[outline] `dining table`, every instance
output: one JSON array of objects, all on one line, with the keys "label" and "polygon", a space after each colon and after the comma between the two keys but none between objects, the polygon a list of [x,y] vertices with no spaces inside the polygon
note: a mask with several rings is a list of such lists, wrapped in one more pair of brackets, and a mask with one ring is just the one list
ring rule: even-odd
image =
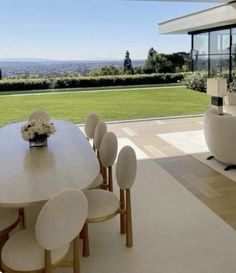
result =
[{"label": "dining table", "polygon": [[27,121],[22,121],[6,125],[0,128],[0,207],[23,207],[35,204],[35,203],[48,200],[58,193],[69,188],[74,188],[82,190],[87,190],[99,173],[99,162],[89,142],[79,128],[71,122],[62,120],[52,120],[56,130],[56,132],[49,137],[47,146],[43,147],[29,148],[29,142],[22,139],[21,128]]}]

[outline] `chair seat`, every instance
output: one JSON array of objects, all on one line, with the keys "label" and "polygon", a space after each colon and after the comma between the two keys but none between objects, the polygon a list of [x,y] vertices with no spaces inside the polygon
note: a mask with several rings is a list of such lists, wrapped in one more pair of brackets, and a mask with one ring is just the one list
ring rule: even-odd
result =
[{"label": "chair seat", "polygon": [[12,226],[17,222],[19,218],[19,214],[18,209],[2,208],[0,208],[0,232],[2,232]]},{"label": "chair seat", "polygon": [[96,189],[92,190],[88,190],[85,194],[88,200],[88,214],[87,221],[90,222],[94,222],[99,221],[106,220],[110,217],[115,215],[119,209],[120,203],[119,205],[119,200],[115,194],[111,192],[104,190],[99,189]]},{"label": "chair seat", "polygon": [[98,175],[89,187],[89,189],[94,189],[102,185],[103,181],[103,178],[101,174],[99,173]]},{"label": "chair seat", "polygon": [[[21,271],[31,271],[43,269],[45,264],[44,261],[44,249],[40,247],[35,238],[35,232],[33,228],[28,230],[24,230],[15,234],[15,235],[11,236],[4,246],[2,250],[2,261],[3,265],[12,270]],[[70,246],[69,242],[63,247],[59,249],[52,251],[52,265],[64,258],[68,251]]]}]

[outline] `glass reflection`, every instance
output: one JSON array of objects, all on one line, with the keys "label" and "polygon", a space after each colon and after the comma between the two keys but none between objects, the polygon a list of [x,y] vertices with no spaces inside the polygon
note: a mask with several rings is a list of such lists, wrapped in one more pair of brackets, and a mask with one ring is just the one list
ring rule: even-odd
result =
[{"label": "glass reflection", "polygon": [[198,34],[194,35],[193,40],[193,55],[201,55],[208,54],[208,33],[200,33],[202,34]]},{"label": "glass reflection", "polygon": [[228,29],[225,30],[215,31],[210,32],[210,54],[229,54],[230,44],[230,30]]},{"label": "glass reflection", "polygon": [[211,55],[210,58],[210,76],[223,75],[229,75],[229,55]]}]

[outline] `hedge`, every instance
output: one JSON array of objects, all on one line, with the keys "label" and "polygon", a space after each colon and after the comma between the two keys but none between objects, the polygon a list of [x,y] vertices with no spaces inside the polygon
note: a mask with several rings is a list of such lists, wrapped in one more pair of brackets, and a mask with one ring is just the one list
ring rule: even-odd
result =
[{"label": "hedge", "polygon": [[207,80],[208,76],[207,74],[195,73],[191,75],[186,75],[184,79],[183,84],[189,89],[196,90],[194,91],[206,92]]},{"label": "hedge", "polygon": [[50,80],[46,79],[21,79],[19,80],[0,80],[0,91],[9,91],[28,90],[34,90],[45,89],[49,89],[51,84]]},{"label": "hedge", "polygon": [[14,80],[10,79],[0,80],[0,91],[8,91],[29,90],[50,89],[71,88],[90,87],[117,86],[136,85],[157,84],[174,83],[181,82],[186,74],[187,73],[174,73],[166,74],[162,74],[136,75],[122,75],[112,76],[90,77],[86,76],[82,77],[65,77],[49,79],[26,79]]},{"label": "hedge", "polygon": [[[202,92],[206,92],[207,90],[207,81],[208,75],[205,73],[196,72],[192,74],[186,74],[183,81],[183,85],[184,85],[189,89],[190,89]],[[214,76],[217,77],[227,78],[228,90],[230,92],[236,92],[236,79],[229,80],[229,75],[226,73],[222,73],[219,75]]]}]

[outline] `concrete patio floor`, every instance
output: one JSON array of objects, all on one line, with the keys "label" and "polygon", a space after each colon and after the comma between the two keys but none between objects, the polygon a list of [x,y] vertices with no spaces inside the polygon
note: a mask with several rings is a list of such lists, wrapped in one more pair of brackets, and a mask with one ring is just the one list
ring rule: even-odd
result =
[{"label": "concrete patio floor", "polygon": [[218,215],[223,220],[236,230],[236,183],[223,175],[202,163],[161,138],[158,135],[165,133],[187,132],[203,130],[203,116],[193,116],[191,117],[161,118],[160,119],[152,120],[129,122],[109,124],[107,129],[115,132],[118,138],[127,138],[138,147],[150,158],[151,158],[168,172],[172,176],[202,202]]},{"label": "concrete patio floor", "polygon": [[[145,272],[154,273],[234,273],[236,266],[235,254],[236,250],[236,207],[235,203],[236,191],[236,183],[228,178],[209,167],[161,138],[159,134],[164,134],[180,132],[195,132],[203,129],[202,116],[194,117],[171,118],[132,122],[108,123],[108,130],[114,132],[118,138],[119,146],[130,145],[136,150],[138,161],[138,174],[132,192],[134,246],[130,249],[125,247],[125,237],[119,233],[119,217],[103,223],[89,225],[90,248],[90,256],[86,258],[81,257],[81,272],[118,273],[141,273]],[[56,269],[56,273],[70,273],[73,269],[65,268]],[[115,187],[114,191],[118,193],[119,188]]]}]

